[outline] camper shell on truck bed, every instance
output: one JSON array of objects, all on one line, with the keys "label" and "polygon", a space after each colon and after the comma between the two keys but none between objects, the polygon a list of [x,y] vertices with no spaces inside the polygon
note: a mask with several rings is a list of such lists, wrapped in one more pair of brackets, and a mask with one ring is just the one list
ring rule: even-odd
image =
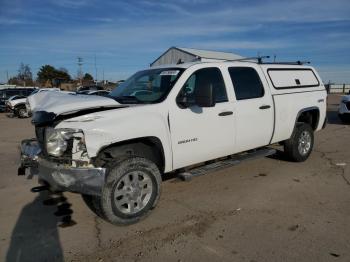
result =
[{"label": "camper shell on truck bed", "polygon": [[[33,117],[37,139],[24,141],[22,145],[22,164],[20,171],[31,165],[37,166],[40,179],[50,188],[80,193],[91,208],[109,222],[116,224],[125,224],[137,222],[147,214],[156,204],[159,199],[162,175],[169,172],[188,173],[196,173],[189,167],[201,164],[208,168],[196,169],[197,174],[213,170],[221,166],[228,166],[244,159],[250,159],[274,153],[267,146],[277,143],[283,145],[286,156],[293,161],[305,161],[312,152],[314,141],[314,132],[321,130],[326,124],[326,91],[319,76],[313,67],[299,64],[267,64],[249,61],[224,61],[222,62],[201,62],[158,66],[138,72],[114,90],[108,97],[86,96],[71,96],[55,92],[49,95],[44,92],[36,97],[42,101]],[[212,164],[218,159],[228,159],[220,164]]]}]

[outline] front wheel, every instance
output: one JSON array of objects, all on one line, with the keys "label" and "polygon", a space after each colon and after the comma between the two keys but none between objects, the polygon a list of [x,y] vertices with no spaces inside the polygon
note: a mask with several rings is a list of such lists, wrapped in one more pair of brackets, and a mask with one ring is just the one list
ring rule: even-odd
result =
[{"label": "front wheel", "polygon": [[23,118],[27,117],[28,113],[27,115],[27,111],[25,107],[20,107],[17,111],[18,116],[19,118]]},{"label": "front wheel", "polygon": [[314,135],[312,127],[308,124],[304,123],[298,123],[293,132],[291,138],[284,142],[284,152],[288,159],[295,162],[303,162],[308,158],[312,151],[314,143]]},{"label": "front wheel", "polygon": [[338,114],[338,115],[340,119],[343,123],[350,123],[350,114]]},{"label": "front wheel", "polygon": [[99,197],[92,197],[90,209],[92,207],[93,211],[112,224],[122,225],[135,223],[146,216],[156,205],[160,196],[161,188],[161,175],[157,166],[151,161],[145,158],[139,157],[131,157],[111,165],[108,169],[108,173],[106,178],[106,182],[102,190],[102,195]]}]

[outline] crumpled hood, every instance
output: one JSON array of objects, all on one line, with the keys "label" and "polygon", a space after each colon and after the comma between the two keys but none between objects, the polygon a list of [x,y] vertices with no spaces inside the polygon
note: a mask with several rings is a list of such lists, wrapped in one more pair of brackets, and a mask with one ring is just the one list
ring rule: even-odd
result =
[{"label": "crumpled hood", "polygon": [[56,92],[48,91],[46,92],[41,92],[28,97],[28,102],[30,106],[32,113],[40,111],[45,111],[57,115],[76,112],[86,109],[98,108],[107,107],[115,107],[122,106],[112,98],[90,95],[79,95],[61,92]]}]

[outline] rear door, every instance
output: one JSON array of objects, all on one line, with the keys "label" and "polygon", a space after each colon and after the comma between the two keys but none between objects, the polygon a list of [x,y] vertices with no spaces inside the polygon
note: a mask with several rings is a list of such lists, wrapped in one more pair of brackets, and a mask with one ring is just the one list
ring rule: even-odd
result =
[{"label": "rear door", "polygon": [[251,66],[234,66],[228,67],[229,74],[231,79],[236,99],[234,106],[234,112],[236,120],[235,125],[235,151],[240,152],[259,147],[264,146],[269,144],[273,133],[274,119],[274,107],[271,93],[263,74],[258,66],[253,65]]}]

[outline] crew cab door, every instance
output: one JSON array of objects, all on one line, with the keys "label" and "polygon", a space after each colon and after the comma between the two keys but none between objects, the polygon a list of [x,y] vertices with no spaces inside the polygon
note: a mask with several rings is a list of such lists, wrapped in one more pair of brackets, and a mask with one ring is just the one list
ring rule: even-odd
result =
[{"label": "crew cab door", "polygon": [[[231,154],[234,146],[234,129],[233,106],[229,101],[225,83],[220,69],[215,67],[203,68],[193,72],[183,86],[174,104],[170,106],[169,116],[170,132],[172,144],[173,158],[173,169],[176,169]],[[212,85],[215,96],[215,106],[211,107],[200,107],[194,104],[194,99],[195,89],[199,90],[204,85]],[[179,101],[179,96],[186,96],[190,105],[184,107]]]},{"label": "crew cab door", "polygon": [[269,87],[265,79],[263,74],[258,66],[253,65],[251,66],[231,66],[227,68],[231,79],[236,99],[234,104],[235,126],[235,151],[240,152],[267,145],[270,143],[272,137],[274,125],[274,106]]}]

